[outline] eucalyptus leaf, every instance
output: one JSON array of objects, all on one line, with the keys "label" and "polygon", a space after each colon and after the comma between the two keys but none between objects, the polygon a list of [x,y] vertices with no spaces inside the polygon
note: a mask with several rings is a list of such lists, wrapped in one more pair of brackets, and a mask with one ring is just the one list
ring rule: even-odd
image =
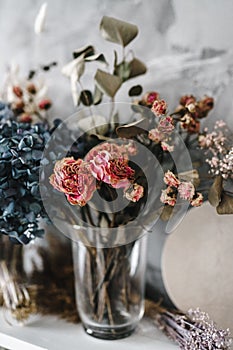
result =
[{"label": "eucalyptus leaf", "polygon": [[98,88],[104,93],[110,97],[113,98],[120,87],[122,83],[121,79],[120,78],[116,76],[103,71],[99,69],[98,69],[95,76],[95,81]]},{"label": "eucalyptus leaf", "polygon": [[131,70],[130,71],[130,66],[129,62],[124,61],[122,62],[118,65],[116,65],[114,71],[114,75],[115,75],[119,76],[122,80],[123,82],[129,79]]},{"label": "eucalyptus leaf", "polygon": [[137,96],[141,95],[141,94],[143,90],[142,86],[140,85],[134,85],[136,86],[132,86],[129,91],[128,94],[131,98],[133,96]]},{"label": "eucalyptus leaf", "polygon": [[130,72],[129,78],[132,78],[146,73],[147,69],[147,68],[144,63],[139,60],[140,59],[134,58],[129,62]]},{"label": "eucalyptus leaf", "polygon": [[73,52],[73,58],[75,59],[82,55],[84,59],[85,58],[88,58],[86,57],[93,56],[95,54],[95,50],[93,46],[92,45],[88,45],[84,47],[78,49]]},{"label": "eucalyptus leaf", "polygon": [[211,205],[215,207],[217,207],[221,201],[221,199],[223,188],[223,179],[221,175],[217,175],[211,187],[210,188],[208,195],[208,199]]},{"label": "eucalyptus leaf", "polygon": [[105,57],[101,52],[100,54],[90,55],[92,56],[85,57],[85,62],[90,62],[97,61],[102,63],[108,65],[108,63],[105,58]]},{"label": "eucalyptus leaf", "polygon": [[78,81],[84,73],[85,69],[84,53],[82,55],[73,60],[66,65],[62,68],[62,74],[63,74],[69,78],[73,77],[73,81],[74,80]]},{"label": "eucalyptus leaf", "polygon": [[126,138],[129,139],[138,135],[146,132],[147,134],[147,129],[149,124],[148,119],[145,118],[138,121],[125,125],[117,127],[116,131],[118,136],[122,138]]},{"label": "eucalyptus leaf", "polygon": [[118,58],[117,52],[118,51],[114,50],[114,62],[113,67],[115,68],[117,66]]},{"label": "eucalyptus leaf", "polygon": [[112,17],[104,16],[100,24],[100,31],[104,39],[123,46],[125,47],[126,46],[136,37],[138,33],[138,29],[136,25],[126,22],[117,19]]},{"label": "eucalyptus leaf", "polygon": [[96,134],[98,133],[94,134],[91,134],[90,136],[95,139],[97,139],[101,141],[112,141],[112,138],[107,137],[100,134]]},{"label": "eucalyptus leaf", "polygon": [[102,100],[103,93],[102,92],[95,84],[95,87],[93,99],[93,103],[94,105],[98,105]]},{"label": "eucalyptus leaf", "polygon": [[217,207],[217,213],[222,215],[225,214],[233,214],[233,197],[228,195],[225,193],[223,193],[221,202],[219,204]]},{"label": "eucalyptus leaf", "polygon": [[80,102],[84,105],[87,106],[91,106],[93,103],[93,99],[91,91],[87,90],[82,90],[79,97],[79,104]]}]

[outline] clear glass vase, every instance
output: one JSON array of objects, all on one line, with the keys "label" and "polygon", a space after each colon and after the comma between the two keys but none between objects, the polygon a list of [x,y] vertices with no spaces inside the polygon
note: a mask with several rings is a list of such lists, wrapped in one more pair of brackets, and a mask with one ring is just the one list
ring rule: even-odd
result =
[{"label": "clear glass vase", "polygon": [[129,336],[135,329],[143,315],[144,311],[144,296],[145,276],[146,254],[146,247],[147,235],[144,236],[128,244],[109,248],[102,248],[86,246],[80,242],[73,242],[73,258],[75,278],[76,299],[79,315],[86,333],[97,338],[113,340],[123,338]]}]

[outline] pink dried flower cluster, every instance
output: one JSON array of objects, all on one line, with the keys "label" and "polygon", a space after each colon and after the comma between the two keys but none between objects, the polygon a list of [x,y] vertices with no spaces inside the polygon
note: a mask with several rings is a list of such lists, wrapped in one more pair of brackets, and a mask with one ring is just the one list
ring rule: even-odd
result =
[{"label": "pink dried flower cluster", "polygon": [[124,193],[125,197],[130,201],[135,202],[139,201],[139,199],[143,197],[144,193],[144,189],[143,186],[139,185],[135,183],[131,185],[124,191]]},{"label": "pink dried flower cluster", "polygon": [[164,151],[168,151],[171,152],[174,150],[174,146],[169,144],[169,142],[171,139],[170,135],[174,129],[173,118],[170,116],[164,116],[160,118],[157,128],[151,129],[148,136],[151,140],[157,143],[161,142],[161,146]]},{"label": "pink dried flower cluster", "polygon": [[202,149],[207,149],[206,153],[210,155],[206,160],[210,167],[210,172],[215,175],[222,175],[223,179],[233,178],[233,149],[232,142],[230,142],[230,134],[228,130],[224,121],[220,120],[215,123],[214,130],[210,133],[207,127],[204,133],[199,136],[199,144]]},{"label": "pink dried flower cluster", "polygon": [[163,189],[161,195],[160,199],[162,203],[167,204],[171,206],[175,206],[177,199],[178,194],[182,200],[183,199],[189,201],[191,205],[196,207],[201,205],[203,202],[203,197],[201,193],[196,192],[195,188],[192,182],[186,181],[180,181],[177,176],[170,171],[167,171],[164,176],[164,181],[167,186],[167,187],[164,191]]},{"label": "pink dried flower cluster", "polygon": [[155,100],[153,104],[151,109],[153,113],[154,113],[156,117],[161,117],[159,116],[165,115],[165,114],[167,110],[167,104],[165,100],[161,99],[162,100]]},{"label": "pink dried flower cluster", "polygon": [[105,142],[104,143],[93,148],[86,156],[84,160],[80,159],[76,160],[72,157],[63,159],[55,163],[54,172],[50,177],[50,182],[54,188],[66,195],[68,201],[74,205],[84,206],[92,197],[100,182],[104,182],[114,188],[123,188],[125,196],[128,200],[135,202],[139,201],[144,196],[144,188],[134,182],[134,170],[128,165],[128,155],[135,152],[135,148],[131,143],[125,146]]},{"label": "pink dried flower cluster", "polygon": [[192,134],[199,133],[200,129],[200,122],[199,120],[206,117],[213,107],[214,106],[214,102],[213,98],[206,96],[202,99],[198,101],[197,100],[193,95],[184,95],[186,96],[182,96],[180,100],[180,104],[177,108],[175,113],[181,115],[180,120],[180,124],[182,129],[186,130],[188,133]]},{"label": "pink dried flower cluster", "polygon": [[154,91],[150,92],[148,92],[142,97],[141,104],[147,106],[149,108],[151,108],[154,102],[159,99],[159,93]]}]

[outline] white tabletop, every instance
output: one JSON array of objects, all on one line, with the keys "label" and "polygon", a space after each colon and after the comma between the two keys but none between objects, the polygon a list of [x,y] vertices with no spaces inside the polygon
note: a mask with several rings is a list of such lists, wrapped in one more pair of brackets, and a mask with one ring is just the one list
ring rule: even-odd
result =
[{"label": "white tabletop", "polygon": [[78,350],[76,349],[85,350],[135,350],[145,348],[148,350],[174,350],[179,348],[175,345],[170,343],[168,339],[159,331],[155,327],[152,322],[146,319],[143,319],[137,331],[129,337],[121,340],[113,341],[107,341],[96,339],[85,334],[80,324],[75,324],[69,323],[52,316],[44,316],[27,326],[10,326],[4,320],[2,311],[0,311],[0,347],[2,346],[8,349],[13,350]]}]

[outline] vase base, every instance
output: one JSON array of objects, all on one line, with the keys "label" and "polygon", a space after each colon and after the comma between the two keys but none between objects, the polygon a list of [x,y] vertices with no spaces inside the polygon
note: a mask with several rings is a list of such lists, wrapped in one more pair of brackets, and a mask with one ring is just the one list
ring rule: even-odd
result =
[{"label": "vase base", "polygon": [[128,337],[129,336],[135,331],[136,325],[130,325],[119,327],[98,327],[90,326],[83,324],[84,329],[87,334],[96,338],[102,339],[105,340],[116,340]]}]

